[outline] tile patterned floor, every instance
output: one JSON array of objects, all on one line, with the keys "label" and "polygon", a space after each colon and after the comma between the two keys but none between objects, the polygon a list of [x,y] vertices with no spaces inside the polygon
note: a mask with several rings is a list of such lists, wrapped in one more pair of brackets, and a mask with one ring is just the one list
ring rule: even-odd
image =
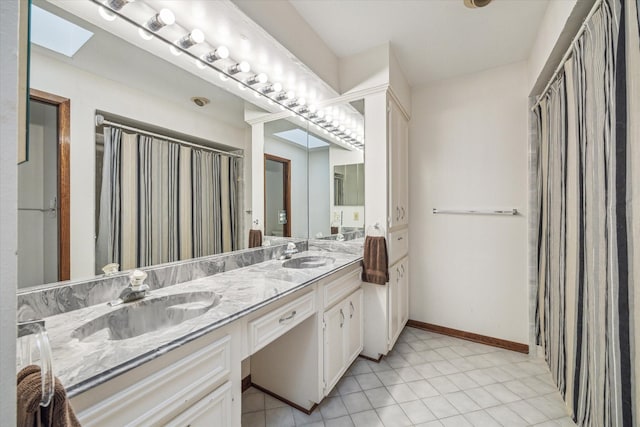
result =
[{"label": "tile patterned floor", "polygon": [[253,388],[243,393],[242,410],[242,427],[275,426],[279,427],[296,426],[363,426],[367,427],[426,426],[462,427],[467,426],[537,426],[552,427],[576,426],[568,415],[564,402],[552,382],[548,368],[542,359],[535,359],[526,355],[407,327],[402,333],[393,350],[379,363],[358,358],[330,394],[311,415],[307,415]]}]

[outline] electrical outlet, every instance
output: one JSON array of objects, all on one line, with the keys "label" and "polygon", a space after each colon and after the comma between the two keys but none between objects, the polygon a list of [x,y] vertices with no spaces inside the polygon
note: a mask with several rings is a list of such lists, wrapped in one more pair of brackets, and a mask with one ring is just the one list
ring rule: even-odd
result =
[{"label": "electrical outlet", "polygon": [[355,221],[359,221],[359,213],[360,212],[356,211],[354,212],[353,213],[353,220]]},{"label": "electrical outlet", "polygon": [[340,221],[340,213],[338,212],[334,212],[333,215],[333,222],[335,223],[339,223]]}]

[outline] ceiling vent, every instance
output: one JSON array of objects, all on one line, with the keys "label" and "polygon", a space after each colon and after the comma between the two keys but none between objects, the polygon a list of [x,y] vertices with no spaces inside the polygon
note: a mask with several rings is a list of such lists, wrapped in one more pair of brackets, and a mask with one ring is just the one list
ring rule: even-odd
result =
[{"label": "ceiling vent", "polygon": [[492,0],[464,0],[464,5],[469,8],[480,8],[488,5],[491,1]]}]

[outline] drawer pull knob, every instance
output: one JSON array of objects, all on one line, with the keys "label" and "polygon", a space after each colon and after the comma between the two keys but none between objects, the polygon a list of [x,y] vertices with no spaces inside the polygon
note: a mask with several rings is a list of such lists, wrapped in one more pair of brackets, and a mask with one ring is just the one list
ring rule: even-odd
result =
[{"label": "drawer pull knob", "polygon": [[342,309],[340,309],[341,319],[340,328],[342,328],[344,324],[345,318],[345,317],[344,313]]},{"label": "drawer pull knob", "polygon": [[352,301],[350,301],[350,318],[353,318],[353,315],[355,311],[355,309]]},{"label": "drawer pull knob", "polygon": [[295,309],[294,311],[292,311],[290,315],[286,317],[283,317],[279,319],[279,323],[283,323],[294,318],[297,312]]}]

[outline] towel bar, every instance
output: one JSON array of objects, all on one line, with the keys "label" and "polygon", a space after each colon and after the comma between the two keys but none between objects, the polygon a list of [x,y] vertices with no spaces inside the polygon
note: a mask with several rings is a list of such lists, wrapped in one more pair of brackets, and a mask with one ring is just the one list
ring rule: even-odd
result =
[{"label": "towel bar", "polygon": [[518,213],[517,208],[498,210],[467,209],[466,210],[446,209],[439,209],[433,208],[433,214],[464,214],[487,215],[517,215]]}]

